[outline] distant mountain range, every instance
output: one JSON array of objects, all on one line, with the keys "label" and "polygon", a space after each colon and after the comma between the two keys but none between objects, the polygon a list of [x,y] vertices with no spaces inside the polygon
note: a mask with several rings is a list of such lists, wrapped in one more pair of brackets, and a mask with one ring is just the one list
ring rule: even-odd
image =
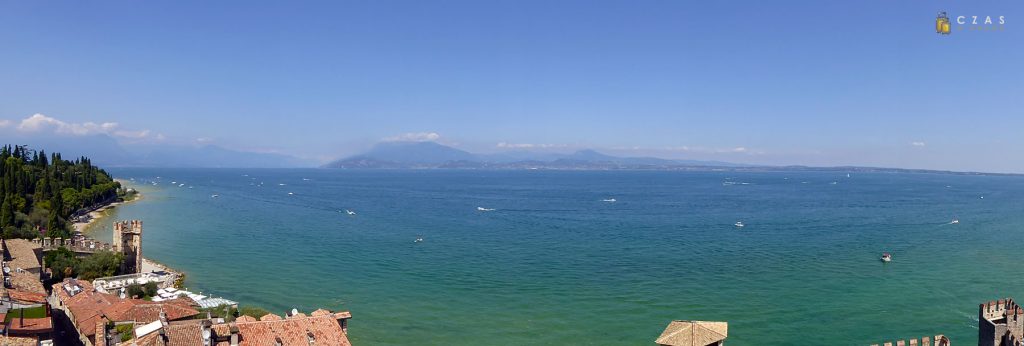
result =
[{"label": "distant mountain range", "polygon": [[442,168],[491,169],[662,169],[685,167],[742,167],[747,165],[716,161],[673,160],[649,157],[619,157],[603,154],[594,150],[582,150],[569,154],[537,153],[522,151],[492,154],[477,154],[431,142],[384,142],[376,145],[368,152],[328,163],[323,167],[330,168]]},{"label": "distant mountain range", "polygon": [[109,135],[99,134],[86,136],[9,136],[3,140],[12,144],[27,145],[33,149],[44,149],[50,152],[60,152],[65,159],[81,156],[89,156],[94,163],[102,167],[212,167],[235,168],[276,168],[299,167],[317,167],[317,162],[279,154],[236,151],[213,145],[200,146],[155,144],[123,145]]}]

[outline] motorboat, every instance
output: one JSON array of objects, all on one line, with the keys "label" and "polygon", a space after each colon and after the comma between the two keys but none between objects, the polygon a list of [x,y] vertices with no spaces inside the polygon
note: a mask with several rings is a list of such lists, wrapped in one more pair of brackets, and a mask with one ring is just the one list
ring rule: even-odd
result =
[{"label": "motorboat", "polygon": [[883,262],[890,262],[892,259],[892,255],[889,253],[883,253],[880,259]]},{"label": "motorboat", "polygon": [[735,227],[740,228],[744,227],[745,226],[743,222],[739,221],[737,221],[734,225]]},{"label": "motorboat", "polygon": [[477,207],[477,211],[486,212],[493,211],[496,209],[491,208]]},{"label": "motorboat", "polygon": [[355,212],[351,210],[346,209],[345,212],[348,215],[356,215],[356,212]]}]

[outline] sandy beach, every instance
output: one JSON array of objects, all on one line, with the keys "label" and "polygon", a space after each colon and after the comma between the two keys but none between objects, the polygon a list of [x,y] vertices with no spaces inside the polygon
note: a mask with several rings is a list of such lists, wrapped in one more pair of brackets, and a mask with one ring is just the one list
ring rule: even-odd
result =
[{"label": "sandy beach", "polygon": [[[131,200],[123,202],[113,202],[103,206],[89,213],[88,214],[88,218],[84,221],[73,222],[74,232],[81,234],[83,234],[89,225],[100,220],[106,216],[105,211],[115,208],[120,205],[135,202],[140,200],[145,196],[136,189],[136,196]],[[114,180],[121,183],[123,187],[129,188],[127,184],[122,180],[116,179]]]}]

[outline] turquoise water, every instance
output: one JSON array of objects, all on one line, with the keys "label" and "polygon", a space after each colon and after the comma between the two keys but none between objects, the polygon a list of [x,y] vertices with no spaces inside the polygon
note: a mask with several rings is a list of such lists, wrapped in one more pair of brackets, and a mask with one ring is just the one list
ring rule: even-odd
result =
[{"label": "turquoise water", "polygon": [[[306,311],[321,307],[352,310],[351,337],[358,345],[504,345],[535,344],[648,345],[671,319],[729,320],[729,344],[861,344],[944,333],[956,343],[975,343],[977,303],[1006,296],[1024,297],[1021,248],[1024,243],[1024,178],[927,174],[759,173],[495,171],[362,171],[320,170],[114,169],[117,178],[162,182],[159,186],[141,185],[145,199],[118,208],[114,217],[144,219],[144,255],[188,272],[189,288],[282,312],[294,307]],[[892,252],[895,261],[884,265],[877,259],[882,252]],[[109,239],[109,225],[96,237]],[[195,188],[169,186],[172,180]],[[739,229],[732,224],[741,220],[747,225]],[[955,215],[961,224],[948,224]],[[477,207],[497,209],[479,213]]]}]

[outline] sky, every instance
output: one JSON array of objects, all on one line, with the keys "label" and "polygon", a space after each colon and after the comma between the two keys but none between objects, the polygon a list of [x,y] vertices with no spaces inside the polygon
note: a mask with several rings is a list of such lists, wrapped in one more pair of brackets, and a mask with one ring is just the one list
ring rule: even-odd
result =
[{"label": "sky", "polygon": [[[591,147],[614,155],[645,155],[684,159],[708,159],[757,164],[850,165],[1024,173],[1024,2],[1016,1],[338,1],[263,2],[259,1],[0,1],[0,130],[43,136],[108,135],[125,144],[214,144],[238,150],[281,153],[324,161],[359,153],[379,140],[432,140],[476,153],[524,150],[568,152]],[[935,33],[935,17],[942,10],[953,20],[951,35]],[[992,16],[995,25],[983,25],[984,16]],[[964,14],[967,25],[955,23]]]}]

